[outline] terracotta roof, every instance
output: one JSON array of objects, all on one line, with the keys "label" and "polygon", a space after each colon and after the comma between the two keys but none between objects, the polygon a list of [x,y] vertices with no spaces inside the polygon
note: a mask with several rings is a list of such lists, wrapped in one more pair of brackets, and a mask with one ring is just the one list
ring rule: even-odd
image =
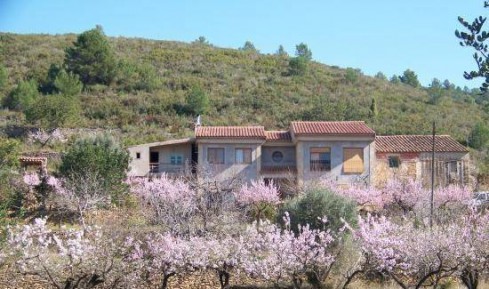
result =
[{"label": "terracotta roof", "polygon": [[196,138],[261,138],[266,139],[265,131],[263,126],[207,126],[201,126],[196,128],[195,133]]},{"label": "terracotta roof", "polygon": [[[432,135],[394,135],[392,136],[377,136],[375,140],[376,150],[378,152],[432,152]],[[453,138],[447,135],[437,135],[435,138],[435,152],[467,152],[467,149]]]},{"label": "terracotta roof", "polygon": [[315,135],[319,134],[334,135],[365,135],[374,136],[375,132],[362,121],[333,121],[329,122],[327,121],[296,121],[291,123],[291,130],[297,135]]},{"label": "terracotta roof", "polygon": [[45,165],[47,162],[47,158],[45,157],[36,157],[20,156],[19,159],[20,163],[24,164],[28,164]]},{"label": "terracotta roof", "polygon": [[265,131],[267,141],[277,142],[290,142],[291,140],[291,136],[289,132],[290,131]]},{"label": "terracotta roof", "polygon": [[158,142],[148,143],[137,145],[132,146],[128,147],[128,149],[140,147],[150,147],[163,146],[170,145],[183,144],[196,142],[194,138],[183,138],[185,139],[180,139],[170,140]]}]

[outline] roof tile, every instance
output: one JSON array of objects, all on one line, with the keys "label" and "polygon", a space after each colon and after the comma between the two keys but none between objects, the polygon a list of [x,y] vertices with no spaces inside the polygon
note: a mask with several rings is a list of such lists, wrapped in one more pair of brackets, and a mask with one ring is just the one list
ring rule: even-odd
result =
[{"label": "roof tile", "polygon": [[[375,140],[376,152],[426,152],[432,152],[432,135],[394,135],[392,136],[377,136]],[[466,148],[450,136],[446,135],[437,135],[435,138],[435,152],[469,152]]]},{"label": "roof tile", "polygon": [[196,138],[261,138],[266,139],[265,131],[263,126],[201,126],[196,128],[195,132]]},{"label": "roof tile", "polygon": [[319,134],[334,135],[363,135],[374,136],[375,132],[362,121],[296,121],[291,123],[291,129],[295,135],[315,135]]},{"label": "roof tile", "polygon": [[266,139],[267,141],[276,142],[290,142],[291,140],[291,136],[289,131],[266,131]]}]

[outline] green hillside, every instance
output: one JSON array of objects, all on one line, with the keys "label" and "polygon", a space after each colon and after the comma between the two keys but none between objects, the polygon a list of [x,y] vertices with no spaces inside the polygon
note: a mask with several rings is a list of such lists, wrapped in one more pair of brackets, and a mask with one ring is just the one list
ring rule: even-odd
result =
[{"label": "green hillside", "polygon": [[[483,97],[455,87],[441,89],[437,101],[432,101],[433,91],[428,88],[415,88],[403,83],[397,83],[378,77],[365,76],[358,70],[340,68],[312,61],[303,75],[290,75],[289,70],[289,56],[261,54],[255,51],[224,49],[200,42],[186,43],[118,37],[108,39],[118,62],[118,76],[108,85],[86,85],[79,97],[81,101],[80,116],[64,124],[65,127],[119,129],[126,144],[167,139],[191,134],[194,115],[187,107],[186,98],[194,88],[199,87],[209,99],[209,108],[202,118],[204,125],[264,125],[266,129],[284,129],[293,120],[364,120],[380,134],[430,134],[432,120],[437,121],[438,133],[449,134],[464,142],[475,124],[489,119],[489,113]],[[8,75],[7,85],[0,91],[5,99],[21,80],[35,79],[40,84],[47,82],[49,69],[52,64],[63,65],[66,48],[72,46],[78,37],[74,34],[62,35],[19,35],[0,32],[0,60],[7,69]],[[4,129],[13,126],[36,125],[27,123],[22,112],[4,108],[0,113],[0,126]]]}]

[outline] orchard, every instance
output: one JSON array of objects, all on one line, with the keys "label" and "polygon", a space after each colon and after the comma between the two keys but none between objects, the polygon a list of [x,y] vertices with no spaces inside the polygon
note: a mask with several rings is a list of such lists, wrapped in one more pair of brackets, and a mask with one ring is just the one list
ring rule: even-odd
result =
[{"label": "orchard", "polygon": [[[352,186],[343,189],[332,183],[323,182],[289,199],[281,199],[278,186],[258,181],[223,188],[197,179],[174,178],[167,175],[150,178],[128,178],[125,183],[129,190],[125,194],[125,203],[115,205],[110,195],[90,184],[74,187],[66,179],[25,174],[24,183],[35,192],[43,183],[50,188],[46,201],[47,216],[8,227],[0,255],[1,266],[16,271],[8,282],[15,288],[16,276],[33,276],[53,288],[179,288],[177,280],[203,274],[213,277],[216,288],[295,288],[348,288],[379,287],[384,283],[400,288],[437,288],[457,283],[470,289],[479,288],[488,273],[489,239],[489,217],[483,209],[471,206],[472,192],[465,188],[451,186],[435,189],[434,214],[430,216],[429,191],[414,181],[390,182],[383,188]],[[115,210],[132,212],[138,221],[137,225],[111,226],[92,217],[96,214],[105,214]],[[59,218],[54,212],[72,216],[68,219]]]}]

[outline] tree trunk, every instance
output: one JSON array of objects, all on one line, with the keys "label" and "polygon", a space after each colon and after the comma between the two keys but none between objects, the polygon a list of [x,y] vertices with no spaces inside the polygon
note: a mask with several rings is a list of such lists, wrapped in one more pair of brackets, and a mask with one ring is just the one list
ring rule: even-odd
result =
[{"label": "tree trunk", "polygon": [[171,273],[167,274],[166,273],[163,277],[162,283],[160,287],[160,289],[167,289],[168,283],[168,281],[170,277],[175,275],[175,273],[173,272]]},{"label": "tree trunk", "polygon": [[218,271],[220,284],[221,285],[221,289],[225,289],[229,288],[229,284],[230,274],[224,270],[220,270]]},{"label": "tree trunk", "polygon": [[474,270],[464,269],[460,277],[462,281],[467,288],[468,289],[475,289],[478,287],[479,275],[478,271],[476,270]]}]

